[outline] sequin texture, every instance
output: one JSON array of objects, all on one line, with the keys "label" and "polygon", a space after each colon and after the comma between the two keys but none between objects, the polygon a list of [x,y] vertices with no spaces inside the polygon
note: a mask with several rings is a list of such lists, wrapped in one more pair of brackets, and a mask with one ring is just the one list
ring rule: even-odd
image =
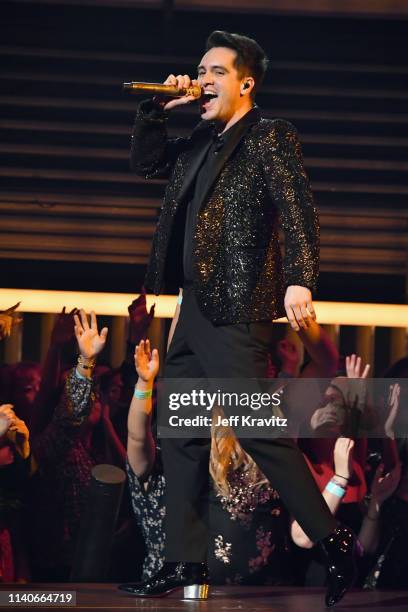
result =
[{"label": "sequin texture", "polygon": [[[265,504],[274,499],[279,499],[279,495],[270,485],[263,475],[256,466],[243,468],[240,468],[229,473],[228,478],[230,493],[227,497],[217,493],[217,497],[223,509],[229,513],[231,520],[239,521],[242,526],[248,528],[251,524],[254,512],[256,508]],[[257,483],[262,482],[262,484]]]},{"label": "sequin texture", "polygon": [[[194,288],[200,308],[207,318],[217,324],[243,323],[273,319],[285,314],[283,303],[285,289],[289,285],[299,285],[314,289],[317,281],[319,257],[319,229],[317,213],[307,176],[304,169],[300,144],[296,130],[291,124],[281,119],[269,120],[260,118],[253,125],[249,126],[238,145],[226,161],[206,200],[199,213],[194,240]],[[145,282],[146,289],[158,294],[163,290],[167,260],[173,254],[170,246],[176,214],[182,203],[180,193],[187,197],[183,184],[194,159],[192,150],[200,139],[211,137],[211,123],[202,121],[189,138],[167,139],[164,115],[143,103],[139,107],[133,133],[131,157],[134,170],[147,178],[161,176],[169,178],[162,208],[153,241]],[[285,253],[282,261],[278,231],[279,225],[283,230],[285,241]]]}]

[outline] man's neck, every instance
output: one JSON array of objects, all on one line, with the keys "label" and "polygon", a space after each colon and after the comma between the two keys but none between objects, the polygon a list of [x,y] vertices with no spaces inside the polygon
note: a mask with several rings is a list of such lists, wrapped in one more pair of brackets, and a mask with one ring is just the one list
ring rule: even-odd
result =
[{"label": "man's neck", "polygon": [[253,105],[249,105],[239,109],[233,115],[228,121],[226,124],[220,124],[219,127],[218,133],[221,134],[228,130],[231,127],[236,123],[253,108]]}]

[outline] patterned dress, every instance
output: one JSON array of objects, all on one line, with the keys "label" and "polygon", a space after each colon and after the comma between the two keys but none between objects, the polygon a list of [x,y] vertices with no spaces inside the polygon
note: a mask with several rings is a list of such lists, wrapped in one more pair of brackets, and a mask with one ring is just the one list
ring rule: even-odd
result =
[{"label": "patterned dress", "polygon": [[81,513],[86,503],[88,486],[91,480],[91,470],[97,464],[103,462],[103,456],[96,452],[94,447],[88,448],[81,436],[82,426],[88,417],[95,400],[92,380],[79,378],[73,368],[68,377],[59,402],[52,419],[47,428],[32,441],[32,450],[39,469],[30,482],[30,506],[33,510],[31,521],[32,558],[35,565],[42,568],[60,566],[68,567],[72,561],[73,548],[80,521]]},{"label": "patterned dress", "polygon": [[[268,482],[257,487],[252,486],[253,476],[249,471],[242,469],[234,472],[230,478],[231,495],[227,498],[217,494],[213,488],[210,493],[208,565],[212,584],[289,584],[293,582],[290,569],[290,555],[288,521],[288,515],[281,502],[277,493]],[[144,538],[147,553],[144,561],[142,579],[147,579],[156,573],[162,566],[164,555],[165,478],[163,474],[160,451],[158,450],[154,467],[146,482],[146,486],[137,478],[128,462],[127,467],[132,504],[136,519]]]}]

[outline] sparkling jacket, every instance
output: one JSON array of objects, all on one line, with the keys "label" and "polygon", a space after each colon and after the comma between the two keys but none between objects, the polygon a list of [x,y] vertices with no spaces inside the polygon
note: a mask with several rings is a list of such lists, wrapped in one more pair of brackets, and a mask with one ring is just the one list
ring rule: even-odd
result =
[{"label": "sparkling jacket", "polygon": [[[204,315],[215,324],[243,323],[274,319],[284,315],[283,298],[287,285],[299,285],[314,289],[317,280],[319,256],[319,224],[308,179],[304,169],[300,145],[296,130],[291,124],[281,119],[269,120],[261,118],[259,109],[255,106],[240,123],[240,128],[221,150],[208,191],[203,194],[194,239],[194,287],[198,303]],[[182,219],[183,209],[191,199],[195,176],[210,146],[214,124],[202,120],[188,138],[167,138],[166,115],[148,100],[139,104],[132,136],[131,165],[134,171],[146,178],[169,178],[154,237],[145,282],[146,290],[159,294],[173,280],[182,287],[182,272],[181,267],[183,243]],[[282,261],[278,232],[279,223],[285,238],[285,255]]]}]

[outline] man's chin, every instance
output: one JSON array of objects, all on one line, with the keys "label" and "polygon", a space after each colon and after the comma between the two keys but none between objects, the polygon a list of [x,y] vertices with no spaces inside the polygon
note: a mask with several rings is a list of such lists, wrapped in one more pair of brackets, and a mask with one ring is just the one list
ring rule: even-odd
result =
[{"label": "man's chin", "polygon": [[208,109],[201,109],[201,119],[211,121],[215,121],[217,118],[217,114],[214,110]]}]

